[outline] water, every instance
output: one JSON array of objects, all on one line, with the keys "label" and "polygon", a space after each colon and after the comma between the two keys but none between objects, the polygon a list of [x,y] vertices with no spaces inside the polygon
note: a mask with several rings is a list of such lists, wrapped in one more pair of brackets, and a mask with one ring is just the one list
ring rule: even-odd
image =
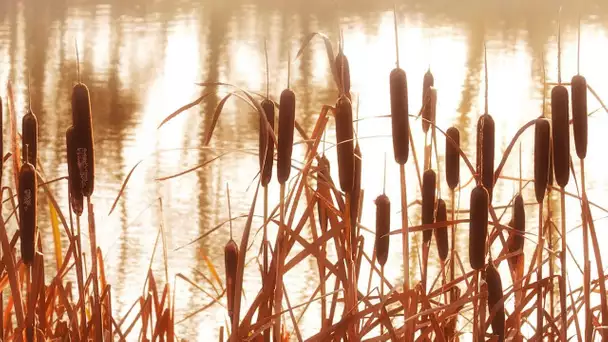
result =
[{"label": "water", "polygon": [[[365,191],[362,226],[373,228],[375,208],[372,201],[382,190],[384,155],[388,158],[386,195],[399,204],[398,167],[393,163],[389,119],[377,117],[389,114],[388,73],[396,65],[391,1],[273,1],[128,1],[0,1],[0,96],[5,100],[7,80],[13,83],[19,122],[29,104],[40,121],[40,161],[48,180],[67,175],[64,132],[70,123],[70,92],[78,74],[75,44],[80,50],[80,75],[91,91],[95,129],[97,180],[94,201],[97,223],[97,239],[103,253],[108,282],[112,284],[115,311],[121,318],[141,294],[149,265],[161,283],[165,282],[164,259],[160,244],[151,263],[159,228],[166,230],[168,277],[175,291],[176,322],[213,301],[213,289],[201,274],[212,278],[204,256],[210,260],[223,280],[223,247],[228,239],[228,225],[188,246],[183,247],[228,218],[225,184],[230,183],[233,216],[247,214],[252,199],[257,169],[257,118],[246,105],[234,97],[227,102],[208,149],[201,148],[211,116],[221,98],[234,89],[222,88],[199,105],[158,129],[160,122],[173,111],[214,88],[197,86],[196,82],[225,81],[258,93],[266,93],[263,41],[268,41],[270,93],[274,100],[287,84],[287,56],[294,56],[306,34],[315,31],[325,32],[335,43],[342,29],[361,121],[357,128],[363,156],[363,187]],[[407,72],[412,114],[421,106],[422,75],[431,66],[438,91],[437,125],[445,130],[453,124],[461,130],[461,142],[468,156],[474,156],[474,125],[484,106],[483,55],[484,38],[488,49],[489,83],[489,110],[496,122],[496,164],[519,127],[543,113],[542,57],[544,53],[547,80],[557,81],[557,1],[517,2],[490,1],[430,2],[411,0],[399,8],[400,64]],[[323,104],[333,104],[337,95],[321,40],[316,39],[292,65],[290,85],[298,96],[297,121],[310,133]],[[588,0],[582,9],[580,71],[601,98],[608,94],[608,36],[605,1]],[[608,124],[605,111],[599,110],[589,118],[589,150],[585,169],[589,199],[604,207],[607,185],[603,164],[604,133]],[[191,341],[215,337],[227,318],[222,301],[178,324],[176,334]],[[562,75],[566,82],[577,72],[577,1],[562,1]],[[318,281],[315,260],[307,259],[285,276],[291,305],[307,302]],[[521,173],[524,180],[533,178],[533,132],[528,130],[507,161],[502,175],[519,178],[518,148],[522,153]],[[568,244],[580,265],[582,257],[579,201],[567,199]],[[261,239],[258,233],[247,257],[250,263],[245,274],[246,306],[261,286],[254,259]],[[393,237],[386,276],[397,285],[402,284],[400,237]],[[496,185],[494,205],[509,203],[520,183],[502,179]],[[538,220],[532,185],[523,189],[530,230],[536,233]],[[312,305],[300,322],[305,338],[317,330],[319,306]],[[46,200],[41,201],[40,227],[47,250],[53,251]],[[409,200],[419,197],[415,164],[410,160],[406,168]],[[66,181],[51,185],[63,211],[67,212]],[[418,157],[422,156],[424,139],[419,120],[412,122]],[[107,215],[127,175],[141,159],[112,215]],[[157,180],[221,156],[216,161],[183,176],[164,181]],[[419,279],[417,263],[419,236],[412,241],[411,277]],[[572,257],[568,258],[572,286],[579,286],[582,278]],[[466,227],[461,227],[458,238],[466,266]],[[234,221],[234,236],[239,242],[245,219]],[[4,126],[5,153],[8,149],[10,127],[5,113]],[[597,228],[603,226],[604,211],[593,210]],[[270,186],[270,203],[278,203],[278,185]],[[399,229],[400,213],[394,208],[391,228]],[[468,207],[469,187],[458,198],[462,207]],[[182,275],[202,286],[202,292],[175,276]],[[294,157],[301,160],[305,151],[301,143],[294,148]],[[442,198],[450,198],[440,167]],[[366,233],[366,251],[371,254],[373,235]],[[419,224],[419,210],[411,210],[411,224]],[[532,251],[537,237],[531,234],[525,252]],[[552,209],[559,213],[559,196],[553,194]],[[335,149],[327,144],[329,158],[335,166]],[[589,110],[599,109],[599,102],[590,96]],[[439,136],[440,165],[443,161],[444,141]],[[471,174],[462,164],[461,179],[468,180]],[[334,141],[332,119],[326,140]],[[576,193],[573,177],[566,191]],[[47,258],[49,273],[54,269],[52,258]],[[8,169],[4,175],[4,183],[12,181]],[[496,243],[492,251],[496,256],[500,249]],[[600,242],[606,234],[598,228]],[[430,266],[437,272],[437,260]],[[505,264],[500,271],[507,277]]]}]

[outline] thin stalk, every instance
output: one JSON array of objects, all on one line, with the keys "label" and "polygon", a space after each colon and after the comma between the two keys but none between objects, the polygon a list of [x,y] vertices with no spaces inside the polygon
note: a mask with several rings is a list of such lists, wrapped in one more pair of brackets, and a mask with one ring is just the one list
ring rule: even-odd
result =
[{"label": "thin stalk", "polygon": [[[479,333],[480,329],[479,314],[479,310],[480,300],[478,296],[473,302],[473,342],[483,342],[483,339],[479,339],[480,334]],[[479,295],[479,271],[474,271],[474,276],[473,282],[476,294]]]},{"label": "thin stalk", "polygon": [[78,287],[79,289],[79,294],[81,305],[80,307],[81,311],[81,324],[80,326],[81,330],[81,338],[87,341],[88,337],[86,326],[87,324],[86,316],[85,303],[86,296],[84,292],[84,280],[82,270],[82,252],[81,245],[82,247],[81,237],[80,216],[76,215],[76,221],[78,237],[76,240],[77,248],[77,253],[75,253],[76,265]]},{"label": "thin stalk", "polygon": [[[589,247],[589,229],[587,221],[587,215],[583,212],[582,215],[583,245],[584,262],[583,271],[584,269],[583,281],[585,324],[585,341],[591,341],[592,339],[593,330],[591,317],[590,288],[591,279],[590,272]],[[586,200],[585,176],[584,159],[580,159],[581,176],[582,198]]]},{"label": "thin stalk", "polygon": [[[450,277],[449,279],[452,283],[455,279],[455,252],[457,225],[458,224],[454,223],[451,234],[451,241],[450,264]],[[450,193],[451,201],[451,220],[453,223],[455,220],[455,213],[456,209],[455,200],[455,190],[451,189]],[[452,293],[451,303],[455,301],[456,293],[453,288]]]},{"label": "thin stalk", "polygon": [[567,232],[566,223],[565,200],[565,190],[562,186],[560,194],[561,200],[561,252],[560,256],[561,264],[561,270],[560,289],[562,292],[560,306],[561,304],[562,332],[562,340],[566,341],[567,331],[567,311],[565,298],[567,273],[567,268],[566,261],[567,251],[566,236]]},{"label": "thin stalk", "polygon": [[[275,308],[275,314],[282,312],[282,272],[282,245],[284,237],[285,203],[285,185],[284,183],[280,185],[280,220],[279,231],[277,237],[276,251],[277,261],[277,267],[274,304]],[[274,333],[275,341],[280,341],[281,315],[278,315],[275,322]]]},{"label": "thin stalk", "polygon": [[[402,163],[400,166],[401,192],[401,214],[403,231],[402,238],[403,257],[404,277],[404,285],[405,303],[407,304],[409,301],[409,291],[410,287],[409,276],[409,242],[408,219],[407,211],[408,211],[407,203],[406,184],[406,180],[405,167]],[[408,315],[407,310],[404,310],[404,321],[407,322]],[[409,332],[406,324],[406,336],[410,336],[407,334],[413,332]]]},{"label": "thin stalk", "polygon": [[538,240],[537,267],[537,325],[538,339],[542,341],[543,325],[543,289],[541,283],[543,277],[542,273],[543,255],[543,246],[544,242],[543,237],[543,202],[539,202],[539,225]]},{"label": "thin stalk", "polygon": [[[384,301],[383,300],[384,292],[384,265],[381,266],[381,271],[380,278],[381,276],[380,283],[380,302]],[[380,322],[380,334],[381,336],[384,335],[384,325],[382,319]]]},{"label": "thin stalk", "polygon": [[[547,194],[547,219],[544,224],[545,224],[545,232],[548,234],[549,248],[554,251],[553,240],[553,230],[552,219],[551,196],[552,192],[550,189]],[[555,308],[554,297],[553,284],[555,272],[554,253],[549,253],[549,277],[550,275],[549,289],[551,290],[549,294],[550,308],[551,317],[555,317]],[[554,334],[550,334],[549,342],[552,342]]]},{"label": "thin stalk", "polygon": [[[264,186],[264,213],[263,239],[263,269],[264,281],[266,284],[266,281],[270,282],[269,280],[265,280],[269,277],[268,260],[268,255],[269,243],[267,235],[268,215],[268,188]],[[264,342],[270,342],[270,327],[264,331]],[[267,308],[270,313],[270,302],[266,301],[263,305]]]}]

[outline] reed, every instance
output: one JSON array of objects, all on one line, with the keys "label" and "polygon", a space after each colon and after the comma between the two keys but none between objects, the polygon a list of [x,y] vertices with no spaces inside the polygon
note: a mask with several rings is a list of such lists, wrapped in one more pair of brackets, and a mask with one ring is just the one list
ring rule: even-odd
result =
[{"label": "reed", "polygon": [[[429,68],[424,75],[423,80],[422,101],[423,105],[422,116],[422,128],[425,135],[428,131],[430,126],[430,122],[434,122],[434,115],[435,117],[434,109],[432,105],[433,100],[432,97],[431,90],[434,86],[434,77]],[[436,92],[435,94],[435,104],[436,102]]]},{"label": "reed", "polygon": [[279,126],[277,146],[277,178],[280,184],[284,184],[289,178],[291,170],[291,162],[293,147],[295,120],[295,111],[296,99],[295,94],[291,89],[287,88],[281,93],[279,105]]},{"label": "reed", "polygon": [[337,101],[335,109],[336,133],[336,145],[340,186],[343,192],[349,194],[353,191],[355,170],[355,163],[354,144],[353,117],[351,101],[346,96],[342,95]]},{"label": "reed", "polygon": [[330,170],[330,162],[323,153],[318,162],[317,183],[317,187],[316,191],[319,196],[319,200],[317,205],[318,215],[319,222],[321,230],[323,233],[327,232],[329,219],[327,206],[324,202],[331,202]]},{"label": "reed", "polygon": [[274,158],[274,145],[272,137],[272,134],[269,130],[267,136],[264,136],[262,127],[267,120],[273,130],[274,130],[275,110],[274,102],[268,99],[264,99],[261,103],[261,106],[267,118],[260,117],[259,144],[259,161],[261,180],[262,187],[266,187],[270,183],[272,176],[272,171]]},{"label": "reed", "polygon": [[[37,189],[38,185],[36,171],[33,165],[26,161],[21,167],[19,174],[19,186],[18,193],[20,222],[19,227],[22,259],[25,265],[31,266],[34,260],[36,231],[37,229]],[[29,146],[25,145],[25,152],[27,156]]]},{"label": "reed", "polygon": [[[23,116],[22,123],[22,157],[24,163],[29,162],[35,168],[37,167],[38,137],[38,121],[36,115],[30,110],[28,110],[27,114]],[[26,150],[29,151],[29,155],[24,154]],[[26,149],[26,145],[29,147]]]},{"label": "reed", "polygon": [[569,178],[570,145],[569,124],[569,100],[567,88],[561,85],[553,87],[551,94],[551,102],[552,118],[551,122],[552,132],[553,163],[555,180],[559,186],[563,188],[568,184]]},{"label": "reed", "polygon": [[494,335],[498,336],[498,341],[503,342],[505,339],[505,311],[503,301],[503,293],[502,282],[499,274],[491,261],[485,269],[485,273],[488,291],[487,303],[489,312],[496,311],[491,322],[492,330]]},{"label": "reed", "polygon": [[68,176],[70,199],[71,208],[77,216],[81,216],[83,212],[84,204],[80,175],[78,171],[78,162],[77,155],[74,143],[74,127],[70,126],[66,131],[66,144],[67,156]]},{"label": "reed", "polygon": [[[431,169],[429,169],[424,172],[423,176],[422,197],[422,225],[434,223],[435,205],[436,181],[436,173]],[[428,246],[432,240],[433,231],[428,229],[423,231],[423,240],[424,244]]]},{"label": "reed", "polygon": [[[455,221],[455,190],[458,186],[460,173],[460,156],[459,152],[460,146],[460,133],[458,129],[452,126],[446,130],[445,169],[446,181],[450,189],[451,211],[451,220]],[[455,251],[457,226],[454,222],[452,229],[451,238],[450,263],[450,281],[455,280]],[[454,291],[452,291],[452,301],[456,298]]]},{"label": "reed", "polygon": [[[447,227],[447,223],[446,225],[440,226],[434,230],[437,247],[438,254],[441,261],[443,262],[447,259],[449,250],[449,245]],[[447,210],[446,204],[444,200],[440,198],[437,200],[436,223],[447,222]]]},{"label": "reed", "polygon": [[477,171],[479,174],[483,185],[487,190],[490,200],[492,197],[492,192],[494,184],[494,168],[495,146],[495,124],[493,118],[488,114],[484,114],[479,119],[477,125],[477,134],[476,155]]},{"label": "reed", "polygon": [[576,74],[571,81],[572,118],[574,140],[576,152],[579,159],[585,159],[587,152],[588,127],[587,94],[587,83],[585,77]]},{"label": "reed", "polygon": [[551,131],[550,122],[548,119],[541,117],[536,120],[535,125],[534,152],[534,186],[536,199],[539,204],[543,202],[548,186],[550,186],[549,181]]},{"label": "reed", "polygon": [[89,91],[87,86],[83,83],[78,83],[73,87],[72,94],[72,117],[74,129],[74,143],[76,147],[77,157],[83,195],[90,198],[94,190],[94,182],[95,170],[93,125]]},{"label": "reed", "polygon": [[469,260],[471,268],[475,270],[482,270],[485,264],[486,248],[486,244],[488,229],[488,212],[489,196],[487,191],[482,184],[478,184],[471,192],[470,203],[469,245]]},{"label": "reed", "polygon": [[381,194],[375,199],[376,211],[376,221],[375,248],[378,264],[383,267],[388,259],[389,251],[390,236],[388,234],[390,230],[390,201],[386,194]]},{"label": "reed", "polygon": [[405,71],[397,67],[390,72],[390,97],[391,109],[392,131],[393,149],[396,162],[401,166],[407,162],[409,155],[409,124],[408,107],[407,80]]},{"label": "reed", "polygon": [[[510,237],[509,241],[508,248],[509,253],[514,253],[519,251],[523,251],[525,240],[524,235],[526,230],[525,225],[526,219],[524,202],[521,193],[520,193],[515,196],[513,203],[512,210],[512,223],[510,227],[514,229],[510,232]],[[518,255],[513,257],[508,260],[515,266],[515,261],[519,259]]]},{"label": "reed", "polygon": [[227,197],[229,213],[230,238],[225,246],[224,251],[225,264],[226,282],[226,287],[227,307],[229,316],[232,323],[234,311],[234,304],[236,293],[235,293],[237,270],[238,258],[239,252],[238,247],[232,236],[232,226],[230,198],[228,185],[227,187]]}]

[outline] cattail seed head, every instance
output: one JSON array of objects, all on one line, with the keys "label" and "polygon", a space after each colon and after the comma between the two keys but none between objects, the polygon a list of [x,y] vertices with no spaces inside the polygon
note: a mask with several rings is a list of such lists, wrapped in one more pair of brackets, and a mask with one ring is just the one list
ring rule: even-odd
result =
[{"label": "cattail seed head", "polygon": [[475,270],[481,270],[485,264],[486,246],[488,219],[488,212],[489,196],[487,191],[483,185],[479,184],[471,191],[470,210],[470,220],[469,243],[469,259],[471,268]]},{"label": "cattail seed head", "polygon": [[551,124],[552,128],[553,157],[555,180],[560,187],[564,187],[568,184],[569,176],[570,147],[569,138],[569,103],[568,90],[563,86],[559,85],[552,88],[551,97],[552,120]]},{"label": "cattail seed head", "polygon": [[431,126],[431,124],[435,124],[436,113],[437,97],[437,92],[435,88],[431,87],[425,90],[426,92],[424,100],[424,109],[422,113],[422,119],[423,117],[422,124],[423,132],[427,134],[427,132]]},{"label": "cattail seed head", "polygon": [[536,199],[538,203],[541,203],[544,199],[547,189],[550,172],[549,168],[550,164],[550,153],[551,129],[549,120],[545,118],[537,118],[535,125],[534,158],[534,184]]},{"label": "cattail seed head", "polygon": [[[434,221],[435,201],[436,179],[436,173],[431,169],[429,169],[424,172],[423,176],[422,191],[422,224],[432,224]],[[423,230],[423,240],[425,244],[430,243],[433,234],[432,230]]]},{"label": "cattail seed head", "polygon": [[[21,250],[23,262],[27,265],[31,265],[34,259],[35,247],[35,234],[37,227],[37,180],[36,171],[32,164],[28,163],[24,163],[21,168],[19,174],[19,187],[18,191],[20,222],[20,230]],[[26,150],[28,149],[26,145]]]},{"label": "cattail seed head", "polygon": [[381,194],[375,199],[376,209],[376,223],[375,246],[378,263],[382,266],[384,266],[388,257],[390,239],[388,234],[390,231],[390,200],[385,194]]},{"label": "cattail seed head", "polygon": [[73,87],[72,98],[72,114],[74,130],[74,142],[76,149],[79,173],[80,173],[83,195],[88,197],[92,195],[94,188],[94,177],[95,173],[94,166],[94,149],[93,126],[91,109],[89,91],[87,87],[82,83],[78,83]]},{"label": "cattail seed head", "polygon": [[264,111],[266,118],[260,117],[259,147],[259,160],[261,180],[262,186],[265,187],[270,183],[272,177],[272,173],[274,149],[274,145],[272,137],[272,133],[268,131],[268,135],[264,138],[262,126],[268,121],[270,126],[274,131],[275,105],[271,100],[266,99],[262,101],[261,106]]},{"label": "cattail seed head", "polygon": [[77,155],[74,143],[74,127],[70,126],[66,131],[66,138],[67,160],[68,169],[69,189],[72,209],[75,214],[79,216],[82,215],[84,205],[82,189],[80,175],[78,169],[78,162]]},{"label": "cattail seed head", "polygon": [[350,213],[351,217],[350,217],[352,229],[351,230],[351,241],[356,242],[356,228],[360,207],[359,209],[361,190],[361,183],[362,161],[362,157],[360,149],[359,144],[357,143],[354,150],[354,178],[353,189],[350,194],[350,204],[351,202]]},{"label": "cattail seed head", "polygon": [[390,74],[390,95],[391,109],[392,131],[394,154],[396,162],[401,165],[407,162],[409,154],[409,121],[407,83],[406,74],[401,68],[394,68]]},{"label": "cattail seed head", "polygon": [[572,98],[573,129],[576,152],[579,159],[585,159],[587,152],[588,127],[587,97],[587,85],[586,80],[582,75],[577,75],[572,78],[571,84]]},{"label": "cattail seed head", "polygon": [[486,282],[488,286],[488,294],[487,303],[489,312],[495,309],[496,311],[491,323],[493,334],[498,336],[498,341],[500,342],[504,341],[505,335],[505,318],[504,303],[502,302],[503,292],[501,279],[498,272],[491,262],[489,263],[485,270]]},{"label": "cattail seed head", "polygon": [[350,98],[350,89],[351,87],[349,62],[347,58],[341,49],[336,56],[334,63],[337,74],[338,80],[337,78],[338,88],[340,93],[345,95]]},{"label": "cattail seed head", "polygon": [[[460,137],[459,130],[455,127],[450,127],[446,132],[446,148],[445,157],[446,179],[449,187],[453,190],[457,187],[459,182],[460,160],[459,148],[460,144]],[[450,139],[451,139],[454,143],[453,145]]]},{"label": "cattail seed head", "polygon": [[296,100],[295,93],[290,89],[286,89],[281,93],[279,107],[279,122],[277,164],[277,177],[280,184],[284,184],[288,180],[291,169],[291,159],[293,147],[295,120],[295,108]]},{"label": "cattail seed head", "polygon": [[349,193],[352,191],[354,182],[354,156],[353,127],[352,106],[350,101],[346,96],[341,95],[336,104],[335,118],[336,124],[336,140],[337,144],[336,148],[337,154],[340,187],[345,193]]},{"label": "cattail seed head", "polygon": [[525,230],[525,207],[522,195],[518,194],[514,199],[512,210],[512,218],[511,227],[516,231],[511,233],[512,236],[509,243],[509,252],[512,253],[523,249],[525,240],[524,236]]},{"label": "cattail seed head", "polygon": [[484,114],[479,118],[477,126],[477,144],[476,157],[477,169],[480,174],[483,185],[486,189],[490,198],[492,197],[492,191],[494,184],[494,164],[495,142],[495,124],[493,118],[488,114]]},{"label": "cattail seed head", "polygon": [[[38,134],[38,122],[36,117],[30,109],[22,120],[22,153],[23,163],[28,162],[34,166],[35,169],[37,163],[37,156]],[[27,149],[29,151],[27,156],[25,153]],[[28,144],[28,149],[24,148]]]},{"label": "cattail seed head", "polygon": [[232,319],[234,307],[236,279],[238,258],[238,247],[235,242],[232,238],[226,245],[224,250],[225,254],[226,287],[227,305],[230,319]]},{"label": "cattail seed head", "polygon": [[[438,254],[441,260],[444,261],[447,259],[449,249],[448,234],[447,227],[447,223],[434,230],[437,246]],[[437,204],[436,218],[436,222],[447,222],[447,210],[445,202],[443,199],[438,199]]]},{"label": "cattail seed head", "polygon": [[320,225],[322,233],[327,231],[328,223],[327,206],[324,202],[331,202],[330,177],[330,164],[328,160],[324,154],[320,159],[318,163],[317,184],[317,192],[320,198],[317,206]]}]

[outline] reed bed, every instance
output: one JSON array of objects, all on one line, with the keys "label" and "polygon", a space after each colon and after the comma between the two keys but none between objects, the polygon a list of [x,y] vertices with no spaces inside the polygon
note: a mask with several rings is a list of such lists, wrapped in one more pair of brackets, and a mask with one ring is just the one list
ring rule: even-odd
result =
[{"label": "reed bed", "polygon": [[[461,148],[460,130],[453,126],[445,130],[436,123],[434,76],[428,70],[423,83],[422,132],[445,138],[445,160],[436,155],[437,164],[418,175],[420,181],[420,198],[406,199],[405,166],[409,158],[413,125],[409,125],[407,77],[399,65],[389,73],[391,138],[394,158],[400,170],[400,180],[385,180],[385,184],[400,184],[400,205],[394,209],[385,191],[374,200],[362,200],[361,176],[366,164],[361,152],[367,140],[357,139],[353,126],[350,77],[351,73],[342,43],[336,56],[328,36],[316,32],[306,38],[297,56],[315,35],[324,41],[331,71],[337,86],[338,99],[334,105],[321,105],[312,131],[303,130],[297,121],[295,93],[288,88],[279,95],[278,134],[274,131],[275,104],[269,93],[261,100],[257,94],[219,81],[201,84],[232,88],[259,119],[259,178],[241,236],[232,236],[232,213],[228,199],[229,237],[213,237],[225,241],[224,278],[215,296],[205,293],[212,305],[224,306],[228,319],[225,325],[216,326],[220,338],[232,341],[345,340],[352,341],[457,340],[539,340],[549,336],[581,340],[608,339],[602,325],[608,317],[604,276],[595,226],[584,187],[584,159],[586,155],[586,81],[572,80],[573,125],[577,155],[581,161],[582,196],[565,192],[570,176],[568,85],[556,85],[551,92],[551,120],[542,116],[521,127],[500,157],[501,162],[496,168],[494,135],[497,128],[487,110],[478,119],[475,156],[466,154]],[[4,340],[150,340],[175,341],[174,284],[166,277],[162,288],[150,268],[142,293],[125,318],[113,316],[112,286],[106,282],[102,251],[96,245],[95,214],[93,203],[94,175],[93,121],[88,88],[80,81],[72,91],[72,125],[66,131],[67,179],[70,211],[62,212],[30,150],[39,144],[26,130],[34,131],[25,115],[21,142],[14,133],[8,158],[23,156],[23,164],[13,169],[17,201],[12,210],[19,214],[2,217],[3,229],[12,219],[20,228],[13,237],[0,228],[0,241],[3,252],[0,280],[3,301],[0,337]],[[560,234],[543,208],[549,190],[580,200],[587,250],[595,253],[598,276],[591,280],[590,264],[585,265],[586,282],[582,288],[567,290],[565,266],[560,275],[542,273],[545,260],[544,238],[553,230]],[[272,170],[275,157],[280,195],[279,204],[269,204],[264,195],[264,227],[278,226],[277,239],[271,242],[264,232],[264,265],[259,267],[263,283],[253,298],[242,299],[245,266],[250,259],[258,190],[272,185]],[[525,190],[524,179],[502,174],[502,170],[519,138],[534,125],[534,198]],[[307,258],[314,259],[318,272],[317,290],[302,302],[294,303],[282,279]],[[53,235],[68,237],[68,248],[41,246],[37,224],[39,196],[47,199],[57,220],[52,225]],[[391,236],[402,237],[403,276],[394,281],[385,276],[387,261],[400,259],[389,250]],[[325,151],[324,137],[332,115],[336,123],[337,180],[333,178]],[[519,191],[511,203],[492,203],[493,186],[499,180],[520,181]],[[320,306],[320,325],[311,336],[301,334],[302,316],[317,301]],[[304,159],[292,166],[292,151],[296,127],[304,147]],[[362,209],[375,204],[375,229],[366,227],[358,220]],[[422,232],[423,258],[410,254],[410,235]],[[526,227],[526,210],[529,205],[539,209],[539,227]],[[456,243],[457,225],[468,226],[468,246]],[[468,204],[459,209],[457,198],[465,187],[472,188]],[[435,278],[426,273],[426,264],[438,259],[441,270]],[[560,257],[563,265],[566,257],[565,223],[562,218]],[[422,212],[420,225],[411,225],[408,207]],[[43,271],[55,257],[56,276],[46,279]],[[201,102],[197,100],[172,113],[161,125]],[[500,209],[513,208],[509,225],[502,224]],[[17,115],[9,86],[9,116],[13,122]],[[450,190],[450,199],[442,200],[439,183],[445,182]],[[410,266],[421,269],[421,279],[410,279]],[[83,246],[81,225],[88,228],[89,246]],[[113,207],[120,200],[131,174],[124,180]],[[472,175],[471,180],[461,179],[461,163]],[[499,273],[498,268],[510,269],[512,283]],[[582,329],[576,320],[581,311],[588,317]],[[601,305],[591,302],[590,293],[600,293]],[[559,282],[559,295],[553,295],[549,285]],[[525,246],[536,244],[536,254],[528,255]],[[400,210],[400,223],[391,222],[391,216]],[[560,300],[560,311],[553,309],[553,298]],[[553,171],[558,188],[552,187],[550,176]],[[162,230],[156,240],[165,248]],[[428,248],[434,235],[437,251]],[[215,267],[208,261],[209,272],[217,274]],[[215,120],[222,112],[221,106],[214,112]],[[364,279],[363,269],[369,270],[369,279]],[[66,279],[76,273],[75,284]],[[89,254],[90,268],[83,256]],[[440,176],[440,170],[445,170],[445,181]],[[199,239],[211,239],[210,232]],[[211,140],[213,127],[206,134]],[[14,246],[20,241],[20,253]]]}]

